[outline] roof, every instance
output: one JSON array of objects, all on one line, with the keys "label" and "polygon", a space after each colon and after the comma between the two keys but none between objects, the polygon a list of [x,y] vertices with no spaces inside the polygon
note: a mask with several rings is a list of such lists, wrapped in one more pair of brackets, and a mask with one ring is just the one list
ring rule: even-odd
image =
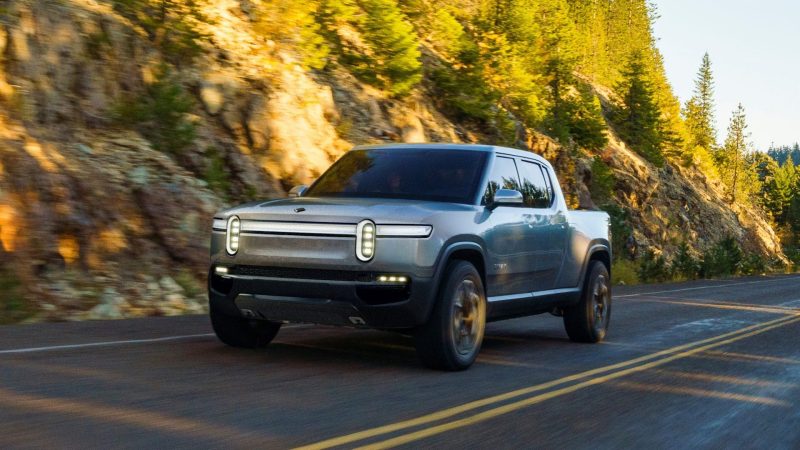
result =
[{"label": "roof", "polygon": [[398,143],[394,144],[359,145],[353,148],[353,150],[387,148],[393,148],[397,149],[406,148],[422,149],[441,150],[464,150],[490,152],[499,152],[521,157],[532,157],[539,156],[530,151],[499,146],[480,144],[450,143]]}]

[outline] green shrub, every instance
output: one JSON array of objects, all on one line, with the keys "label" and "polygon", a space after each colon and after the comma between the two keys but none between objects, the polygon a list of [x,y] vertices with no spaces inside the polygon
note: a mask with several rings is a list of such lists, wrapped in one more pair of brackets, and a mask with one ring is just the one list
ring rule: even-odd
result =
[{"label": "green shrub", "polygon": [[[302,58],[302,62],[305,67],[315,69],[322,69],[327,65],[330,47],[325,37],[326,33],[335,33],[327,28],[336,26],[328,20],[344,21],[341,15],[353,7],[350,1],[299,2],[288,0],[272,0],[262,4],[257,10],[258,15],[254,24],[254,30],[265,38],[283,44],[291,46],[297,49]],[[336,39],[333,34],[329,37],[332,41]]]},{"label": "green shrub", "polygon": [[209,19],[201,12],[200,4],[193,0],[113,0],[113,6],[115,10],[133,22],[141,26],[146,33],[151,42],[155,44],[168,60],[174,64],[182,64],[190,61],[202,53],[201,42],[209,37],[198,29],[199,23],[208,23]]},{"label": "green shrub", "polygon": [[231,184],[230,175],[227,168],[223,154],[219,150],[214,147],[209,147],[206,151],[206,156],[207,166],[203,178],[208,183],[208,187],[217,194],[221,195],[223,199],[227,199]]},{"label": "green shrub", "polygon": [[17,323],[31,316],[34,312],[32,306],[27,302],[25,298],[22,284],[18,277],[6,268],[0,266],[0,324]]},{"label": "green shrub", "polygon": [[742,252],[736,241],[730,237],[722,239],[716,243],[704,253],[702,265],[702,274],[704,278],[710,278],[722,276],[728,276],[737,274],[743,258]]},{"label": "green shrub", "polygon": [[475,73],[473,68],[454,69],[450,67],[440,67],[432,70],[430,76],[435,86],[437,93],[437,99],[447,113],[461,120],[467,120],[471,119],[486,122],[490,121],[497,109],[494,105],[498,97],[484,85],[479,74]]},{"label": "green shrub", "polygon": [[204,293],[204,285],[199,281],[187,270],[182,270],[173,277],[175,281],[183,290],[187,297],[191,298],[195,298]]},{"label": "green shrub", "polygon": [[656,282],[663,282],[671,279],[672,278],[665,259],[662,254],[657,256],[652,250],[647,250],[643,255],[640,261],[637,273],[639,280],[645,283]]},{"label": "green shrub", "polygon": [[701,263],[690,254],[688,243],[684,242],[680,244],[680,245],[676,254],[671,263],[670,270],[674,277],[678,279],[689,280],[697,279],[701,269]]},{"label": "green shrub", "polygon": [[85,44],[87,53],[94,59],[99,60],[103,58],[102,52],[104,47],[110,46],[111,42],[109,36],[105,30],[101,30],[90,34],[86,37]]},{"label": "green shrub", "polygon": [[794,246],[784,246],[784,252],[791,262],[792,265],[796,266],[800,266],[800,247]]},{"label": "green shrub", "polygon": [[339,121],[335,126],[335,128],[337,135],[343,138],[348,139],[353,131],[354,125],[353,120],[347,117],[342,117]]},{"label": "green shrub", "polygon": [[744,256],[739,265],[740,272],[745,275],[759,275],[765,273],[768,269],[767,259],[758,254],[749,254]]},{"label": "green shrub", "polygon": [[609,166],[599,157],[595,156],[592,162],[591,169],[592,176],[589,188],[592,199],[597,205],[608,205],[612,199],[615,182],[614,175]]},{"label": "green shrub", "polygon": [[194,124],[187,120],[186,115],[192,108],[194,104],[193,99],[188,95],[180,84],[166,71],[162,71],[156,81],[148,86],[145,95],[127,97],[114,107],[113,115],[117,123],[126,126],[132,126],[139,130],[151,143],[155,149],[168,153],[180,155],[193,143],[196,133]]},{"label": "green shrub", "polygon": [[626,247],[626,243],[632,234],[633,230],[629,222],[629,212],[625,209],[613,203],[603,205],[603,210],[609,214],[610,220],[610,228],[612,239],[612,249],[614,260],[629,259],[635,255],[630,255]]},{"label": "green shrub", "polygon": [[612,280],[614,284],[625,285],[634,285],[639,283],[638,273],[639,267],[635,262],[627,259],[618,259],[612,263]]}]

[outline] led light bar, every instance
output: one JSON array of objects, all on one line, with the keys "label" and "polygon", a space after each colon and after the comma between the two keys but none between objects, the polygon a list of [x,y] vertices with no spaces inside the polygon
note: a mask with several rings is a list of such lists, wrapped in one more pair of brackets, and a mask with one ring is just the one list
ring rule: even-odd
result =
[{"label": "led light bar", "polygon": [[356,255],[358,259],[365,262],[371,260],[375,254],[376,234],[376,225],[370,220],[363,220],[356,226]]},{"label": "led light bar", "polygon": [[356,232],[356,226],[349,224],[333,224],[315,223],[293,222],[281,222],[259,221],[246,220],[242,222],[242,232],[261,233],[294,234],[342,236],[353,236]]},{"label": "led light bar", "polygon": [[214,218],[212,224],[212,229],[215,231],[220,231],[225,232],[226,230],[227,223],[225,219],[222,219]]},{"label": "led light bar", "polygon": [[240,219],[236,216],[231,216],[228,220],[227,224],[226,233],[226,250],[229,255],[235,255],[239,248],[239,244],[241,229],[241,223]]},{"label": "led light bar", "polygon": [[401,275],[393,275],[387,274],[385,275],[381,275],[377,277],[377,281],[381,283],[398,284],[404,284],[408,282],[408,277]]},{"label": "led light bar", "polygon": [[380,237],[429,237],[432,231],[432,226],[428,225],[377,225],[377,235]]}]

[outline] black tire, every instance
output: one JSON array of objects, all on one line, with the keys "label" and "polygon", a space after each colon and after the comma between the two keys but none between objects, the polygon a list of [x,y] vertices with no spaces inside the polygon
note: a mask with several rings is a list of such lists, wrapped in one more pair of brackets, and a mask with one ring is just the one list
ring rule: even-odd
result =
[{"label": "black tire", "polygon": [[607,267],[600,261],[592,261],[588,271],[588,275],[585,282],[580,302],[575,305],[564,309],[564,314],[563,318],[566,331],[570,339],[576,342],[595,343],[605,340],[610,320],[612,300],[610,278]]},{"label": "black tire", "polygon": [[210,313],[210,317],[213,329],[219,340],[229,346],[241,348],[262,348],[268,345],[277,334],[281,326],[281,322],[276,322],[246,319],[241,317],[235,317],[223,314],[211,306]]},{"label": "black tire", "polygon": [[438,297],[428,322],[416,330],[414,336],[416,351],[421,361],[428,367],[441,370],[454,371],[467,369],[473,364],[480,350],[485,330],[486,316],[486,297],[480,274],[471,263],[464,261],[452,261],[446,268],[443,283],[440,288]]}]

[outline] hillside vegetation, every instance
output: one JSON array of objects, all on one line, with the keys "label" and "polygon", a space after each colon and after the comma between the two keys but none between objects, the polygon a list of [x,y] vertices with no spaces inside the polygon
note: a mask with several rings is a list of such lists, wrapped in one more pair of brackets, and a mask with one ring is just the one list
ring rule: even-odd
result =
[{"label": "hillside vegetation", "polygon": [[744,111],[736,111],[722,146],[713,127],[713,79],[709,57],[703,59],[694,98],[682,106],[671,91],[651,27],[658,14],[643,0],[309,0],[8,0],[0,8],[0,283],[5,293],[0,304],[0,320],[72,319],[182,313],[202,310],[210,219],[216,210],[241,201],[284,195],[292,185],[311,181],[352,145],[379,142],[482,142],[525,148],[543,155],[555,164],[571,207],[602,208],[612,213],[616,279],[644,281],[751,273],[783,268],[788,262],[772,224],[786,220],[797,177],[785,182],[775,167],[759,172],[766,163],[749,149]]}]

